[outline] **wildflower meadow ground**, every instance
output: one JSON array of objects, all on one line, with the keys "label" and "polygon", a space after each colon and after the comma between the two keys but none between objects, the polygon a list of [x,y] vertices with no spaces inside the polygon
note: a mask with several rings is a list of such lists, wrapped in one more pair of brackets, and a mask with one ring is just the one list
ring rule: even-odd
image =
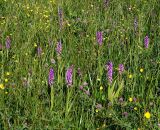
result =
[{"label": "wildflower meadow ground", "polygon": [[0,0],[0,91],[0,130],[156,130],[160,129],[160,0]]}]

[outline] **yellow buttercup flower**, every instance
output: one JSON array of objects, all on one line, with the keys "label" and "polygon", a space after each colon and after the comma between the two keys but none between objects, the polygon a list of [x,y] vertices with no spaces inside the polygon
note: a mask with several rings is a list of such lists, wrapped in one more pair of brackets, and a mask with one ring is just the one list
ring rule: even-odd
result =
[{"label": "yellow buttercup flower", "polygon": [[151,115],[149,112],[147,112],[144,114],[145,118],[150,119]]},{"label": "yellow buttercup flower", "polygon": [[98,112],[98,109],[96,109],[96,112]]},{"label": "yellow buttercup flower", "polygon": [[100,86],[100,91],[104,90],[103,89],[103,86]]},{"label": "yellow buttercup flower", "polygon": [[8,79],[3,80],[7,83],[8,81]]},{"label": "yellow buttercup flower", "polygon": [[3,84],[0,84],[0,89],[4,89],[5,88]]},{"label": "yellow buttercup flower", "polygon": [[140,70],[141,74],[144,70],[142,67]]},{"label": "yellow buttercup flower", "polygon": [[130,97],[129,100],[131,103],[133,100],[133,98]]},{"label": "yellow buttercup flower", "polygon": [[29,9],[31,7],[28,6],[25,8]]},{"label": "yellow buttercup flower", "polygon": [[70,27],[72,25],[68,23],[67,25]]},{"label": "yellow buttercup flower", "polygon": [[6,75],[9,76],[10,74],[10,72],[6,72]]},{"label": "yellow buttercup flower", "polygon": [[137,110],[137,107],[134,107],[134,110]]},{"label": "yellow buttercup flower", "polygon": [[130,74],[127,76],[131,79],[133,76],[134,75]]},{"label": "yellow buttercup flower", "polygon": [[37,45],[38,44],[34,43],[34,47],[37,47]]}]

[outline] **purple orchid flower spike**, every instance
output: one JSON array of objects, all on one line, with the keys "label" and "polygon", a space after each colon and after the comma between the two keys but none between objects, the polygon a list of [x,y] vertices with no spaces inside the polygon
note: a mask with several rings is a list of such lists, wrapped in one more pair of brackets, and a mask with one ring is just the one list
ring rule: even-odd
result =
[{"label": "purple orchid flower spike", "polygon": [[144,42],[145,48],[148,48],[149,44],[149,37],[147,35],[144,39]]},{"label": "purple orchid flower spike", "polygon": [[49,86],[53,85],[54,79],[54,72],[53,68],[50,68],[48,79],[48,82]]},{"label": "purple orchid flower spike", "polygon": [[59,7],[58,6],[58,11],[59,21],[60,29],[62,29],[63,23],[63,12],[61,8]]},{"label": "purple orchid flower spike", "polygon": [[123,64],[119,64],[118,70],[120,75],[122,75],[122,74],[124,71],[124,65]]},{"label": "purple orchid flower spike", "polygon": [[56,51],[59,57],[61,55],[62,51],[62,44],[60,39],[57,43]]},{"label": "purple orchid flower spike", "polygon": [[107,75],[109,83],[111,84],[113,79],[112,80],[113,70],[113,66],[112,62],[110,62],[106,65],[107,71]]},{"label": "purple orchid flower spike", "polygon": [[78,88],[81,90],[83,90],[84,87],[82,85]]},{"label": "purple orchid flower spike", "polygon": [[73,65],[69,67],[66,72],[66,83],[68,87],[72,85],[73,81],[72,82],[73,74]]},{"label": "purple orchid flower spike", "polygon": [[39,46],[38,45],[37,52],[38,56],[41,56],[42,52],[42,48]]},{"label": "purple orchid flower spike", "polygon": [[99,30],[96,34],[97,41],[100,46],[102,45],[103,39],[103,33],[100,31]]},{"label": "purple orchid flower spike", "polygon": [[11,40],[9,36],[7,36],[6,41],[6,48],[9,49],[10,49],[11,45]]}]

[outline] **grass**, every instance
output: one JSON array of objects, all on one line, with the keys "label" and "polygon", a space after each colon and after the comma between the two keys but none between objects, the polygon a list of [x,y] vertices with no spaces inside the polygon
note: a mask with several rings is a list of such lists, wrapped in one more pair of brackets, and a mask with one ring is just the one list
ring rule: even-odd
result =
[{"label": "grass", "polygon": [[[107,130],[155,130],[160,129],[160,39],[160,0],[145,0],[141,1],[137,0],[107,0],[106,4],[101,0],[68,0],[64,1],[48,0],[0,0],[0,57],[1,61],[0,96],[0,129],[5,130],[11,129],[22,130],[51,130],[55,129],[78,130],[92,129]],[[73,65],[73,70],[72,85],[68,86],[65,78],[67,69]],[[106,65],[109,61],[113,63],[113,79],[111,84],[108,80],[108,69]],[[49,68],[54,68],[54,80],[51,86],[48,85]],[[96,38],[96,32],[102,31],[103,35],[103,41],[102,46],[98,44]],[[58,54],[56,50],[59,40],[62,44],[62,51]],[[123,64],[125,69],[120,76],[118,69],[119,64]],[[145,49],[144,39],[147,35],[149,38],[149,46]],[[11,42],[11,47],[7,49],[6,45],[7,37]],[[38,55],[37,51],[38,47],[42,49]],[[151,116],[145,116],[148,111]]]}]

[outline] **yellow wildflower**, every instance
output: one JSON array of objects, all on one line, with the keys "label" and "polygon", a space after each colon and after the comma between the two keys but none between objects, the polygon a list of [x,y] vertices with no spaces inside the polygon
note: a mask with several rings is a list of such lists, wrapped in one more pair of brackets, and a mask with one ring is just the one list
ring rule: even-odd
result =
[{"label": "yellow wildflower", "polygon": [[0,84],[0,89],[4,89],[5,88],[3,84]]},{"label": "yellow wildflower", "polygon": [[133,77],[132,74],[130,74],[127,76],[131,79]]},{"label": "yellow wildflower", "polygon": [[8,81],[8,79],[3,80],[7,83]]},{"label": "yellow wildflower", "polygon": [[97,81],[100,81],[102,79],[98,78],[97,77]]},{"label": "yellow wildflower", "polygon": [[46,81],[42,81],[43,85],[45,82]]},{"label": "yellow wildflower", "polygon": [[37,45],[38,44],[34,43],[34,47],[37,47]]},{"label": "yellow wildflower", "polygon": [[142,67],[140,70],[141,74],[144,70]]},{"label": "yellow wildflower", "polygon": [[9,94],[8,93],[6,90],[5,94]]},{"label": "yellow wildflower", "polygon": [[134,110],[137,110],[137,107],[134,107]]},{"label": "yellow wildflower", "polygon": [[31,7],[28,6],[25,8],[29,9]]},{"label": "yellow wildflower", "polygon": [[6,72],[6,75],[9,76],[10,74],[10,72]]},{"label": "yellow wildflower", "polygon": [[147,112],[144,114],[145,118],[150,119],[151,115],[149,112]]},{"label": "yellow wildflower", "polygon": [[67,25],[70,27],[72,25],[68,23]]},{"label": "yellow wildflower", "polygon": [[96,109],[96,112],[98,112],[98,109]]},{"label": "yellow wildflower", "polygon": [[113,116],[112,115],[110,112],[109,116]]},{"label": "yellow wildflower", "polygon": [[133,100],[133,98],[130,97],[129,100],[131,103]]},{"label": "yellow wildflower", "polygon": [[100,86],[100,91],[104,90],[103,89],[103,86]]}]

